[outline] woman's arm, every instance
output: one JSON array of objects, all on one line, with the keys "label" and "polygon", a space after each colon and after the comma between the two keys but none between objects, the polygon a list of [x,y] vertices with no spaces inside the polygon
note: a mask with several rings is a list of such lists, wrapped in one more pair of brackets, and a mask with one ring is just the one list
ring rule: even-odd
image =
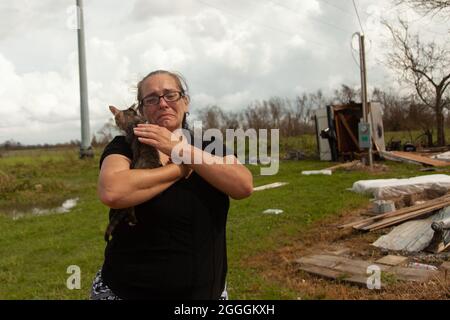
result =
[{"label": "woman's arm", "polygon": [[186,152],[190,155],[189,159],[202,159],[201,163],[197,165],[194,161],[190,161],[191,164],[186,164],[186,166],[191,168],[209,183],[232,198],[237,200],[249,197],[253,191],[253,177],[250,171],[243,165],[239,161],[234,155],[228,155],[224,157],[216,156],[190,145],[185,145],[183,148],[183,158],[185,159]]},{"label": "woman's arm", "polygon": [[99,177],[97,190],[100,200],[106,205],[111,208],[119,209],[134,206],[144,202],[152,198],[168,188],[179,179],[187,174],[187,168],[179,165],[169,164],[162,167],[151,169],[130,169],[131,160],[124,156],[116,154],[113,154],[106,157],[102,164]]},{"label": "woman's arm", "polygon": [[[151,124],[140,124],[134,130],[135,135],[139,137],[139,141],[152,146],[167,155],[171,156],[173,148],[179,144],[177,143],[182,143],[180,150],[183,152],[182,158],[186,159],[185,154],[190,155],[190,163],[185,162],[186,165],[194,170],[209,183],[224,193],[235,199],[242,199],[250,196],[253,191],[253,178],[251,172],[243,165],[238,160],[234,155],[230,155],[222,157],[212,155],[187,143],[178,139],[166,128]],[[201,159],[201,163],[197,165],[193,159]]]}]

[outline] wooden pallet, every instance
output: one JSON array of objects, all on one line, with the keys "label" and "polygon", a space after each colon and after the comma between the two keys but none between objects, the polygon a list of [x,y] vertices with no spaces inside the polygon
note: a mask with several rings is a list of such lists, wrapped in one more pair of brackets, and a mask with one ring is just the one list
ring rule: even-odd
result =
[{"label": "wooden pallet", "polygon": [[[323,277],[334,280],[342,281],[366,287],[369,276],[368,270],[369,266],[378,266],[381,272],[381,287],[388,287],[394,280],[420,282],[426,282],[440,273],[434,270],[427,270],[397,266],[393,266],[361,260],[351,259],[339,256],[322,254],[317,254],[306,256],[296,260],[299,269],[306,272]],[[386,281],[382,279],[391,279]]]}]

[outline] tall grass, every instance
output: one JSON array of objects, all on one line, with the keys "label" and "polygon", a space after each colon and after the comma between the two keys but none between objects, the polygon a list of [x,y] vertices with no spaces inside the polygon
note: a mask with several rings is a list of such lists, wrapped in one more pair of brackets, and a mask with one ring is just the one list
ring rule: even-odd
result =
[{"label": "tall grass", "polygon": [[[78,160],[78,149],[69,151],[33,153],[32,156],[22,153],[0,158],[0,241],[0,299],[87,299],[93,277],[102,264],[105,245],[102,235],[107,224],[108,209],[97,199],[96,186],[98,171],[98,151],[94,159]],[[319,161],[280,161],[280,171],[274,176],[262,176],[258,166],[248,166],[253,173],[255,186],[281,181],[290,183],[284,187],[256,192],[249,198],[231,202],[227,227],[229,265],[228,284],[232,299],[294,299],[299,295],[260,275],[257,270],[243,263],[247,258],[288,244],[315,221],[366,205],[369,201],[368,197],[346,191],[356,180],[372,178],[367,172],[354,172],[338,171],[331,176],[301,176],[301,170],[321,169],[333,164]],[[29,215],[17,220],[12,219],[6,214],[11,210],[19,208],[26,210],[36,207],[49,207],[61,204],[64,199],[78,197],[78,205],[68,213],[42,216]],[[390,171],[376,177],[405,177],[421,174],[417,166],[392,163]],[[77,265],[81,270],[81,290],[70,290],[66,287],[67,267]],[[312,145],[315,136],[306,136],[297,140],[287,139],[284,145],[294,148]],[[275,216],[261,213],[268,208],[283,209],[283,214]]]}]

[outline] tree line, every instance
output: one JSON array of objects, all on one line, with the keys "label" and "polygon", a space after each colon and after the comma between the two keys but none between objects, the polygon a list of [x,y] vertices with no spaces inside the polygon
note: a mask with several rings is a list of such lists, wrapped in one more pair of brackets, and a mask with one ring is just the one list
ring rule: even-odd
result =
[{"label": "tree line", "polygon": [[[234,129],[240,128],[246,130],[250,128],[256,129],[271,128],[276,128],[280,130],[280,136],[289,137],[315,133],[315,124],[313,118],[315,110],[331,105],[339,105],[353,102],[360,103],[361,91],[344,84],[330,96],[325,96],[321,90],[311,93],[306,93],[291,99],[276,97],[266,100],[256,101],[239,111],[226,111],[216,105],[206,107],[196,112],[197,119],[202,122],[203,129],[216,128],[224,132],[227,128]],[[412,94],[404,96],[392,89],[384,90],[375,87],[371,95],[371,101],[376,101],[381,103],[383,107],[383,123],[385,131],[419,131],[425,138],[426,144],[430,146],[438,143],[432,140],[435,133],[435,116],[432,109],[425,105],[417,95]],[[446,111],[445,116],[446,123],[450,126],[450,118]]]},{"label": "tree line", "polygon": [[[315,110],[331,105],[338,105],[352,102],[361,103],[361,94],[359,88],[356,88],[343,84],[330,95],[325,95],[321,89],[311,93],[305,93],[292,99],[276,97],[264,100],[256,100],[239,111],[228,111],[217,105],[210,105],[194,111],[192,117],[196,121],[201,121],[203,129],[215,128],[220,130],[225,134],[225,129],[280,129],[280,137],[291,137],[315,133],[315,123],[313,118]],[[418,131],[425,137],[427,146],[436,145],[437,141],[432,140],[435,133],[435,116],[432,109],[427,106],[414,94],[403,96],[393,89],[383,90],[376,87],[371,94],[371,101],[376,101],[381,103],[383,107],[383,123],[385,131]],[[24,145],[11,139],[0,144],[0,150],[44,148],[79,147],[81,141],[75,140],[65,143],[54,144]],[[114,123],[113,119],[109,119],[96,133],[92,139],[91,144],[94,148],[103,146],[109,142],[118,132]],[[447,111],[445,117],[446,126],[450,126],[450,117]],[[193,120],[188,124],[193,127]]]}]

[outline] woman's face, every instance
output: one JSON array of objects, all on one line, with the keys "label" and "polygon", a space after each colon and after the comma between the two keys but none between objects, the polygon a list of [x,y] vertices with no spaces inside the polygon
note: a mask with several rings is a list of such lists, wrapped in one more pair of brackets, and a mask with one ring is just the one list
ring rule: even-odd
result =
[{"label": "woman's face", "polygon": [[[144,105],[142,110],[144,115],[150,123],[165,127],[171,131],[181,128],[184,115],[188,110],[188,98],[185,96],[178,100],[179,101],[167,102],[162,96],[159,100],[158,104],[146,106]],[[180,90],[176,80],[170,74],[155,74],[144,81],[141,88],[142,98],[154,95],[159,96],[171,92],[179,92]]]}]

